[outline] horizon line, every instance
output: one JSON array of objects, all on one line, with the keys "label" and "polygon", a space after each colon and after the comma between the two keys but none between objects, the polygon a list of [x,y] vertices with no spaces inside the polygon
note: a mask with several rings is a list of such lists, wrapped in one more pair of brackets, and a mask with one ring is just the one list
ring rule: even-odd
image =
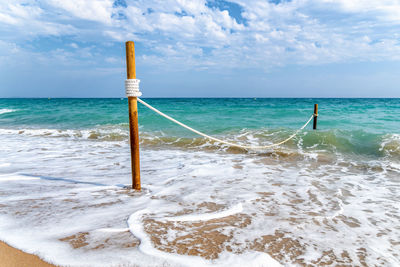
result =
[{"label": "horizon line", "polygon": [[[250,97],[228,97],[224,96],[218,97],[199,97],[193,96],[195,97],[186,96],[178,97],[140,97],[146,99],[400,99],[400,97],[256,97],[258,96]],[[66,97],[61,97],[0,97],[0,99],[127,99],[127,97]]]}]

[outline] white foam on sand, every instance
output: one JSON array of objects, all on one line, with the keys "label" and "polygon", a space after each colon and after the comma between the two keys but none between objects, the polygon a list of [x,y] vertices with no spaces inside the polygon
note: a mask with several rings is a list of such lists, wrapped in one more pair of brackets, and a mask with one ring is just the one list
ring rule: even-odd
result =
[{"label": "white foam on sand", "polygon": [[0,168],[3,168],[8,167],[12,164],[10,163],[0,163]]},{"label": "white foam on sand", "polygon": [[22,176],[24,175],[14,174],[2,174],[4,175],[0,175],[0,182],[15,181],[26,181],[33,180],[37,180],[40,179],[36,177]]},{"label": "white foam on sand", "polygon": [[224,210],[220,212],[213,213],[197,214],[186,215],[174,217],[167,217],[163,218],[163,220],[168,221],[204,221],[221,218],[233,215],[239,213],[243,211],[243,207],[241,203],[238,204],[226,210]]},{"label": "white foam on sand", "polygon": [[[8,133],[0,136],[0,239],[24,251],[36,254],[53,263],[70,266],[210,266],[258,266],[295,265],[297,260],[303,260],[306,265],[317,261],[328,251],[340,258],[345,251],[350,265],[400,266],[396,240],[400,240],[399,219],[400,215],[398,178],[400,174],[399,162],[394,160],[375,161],[368,159],[347,158],[341,155],[331,160],[318,151],[304,149],[303,153],[320,153],[318,157],[296,156],[281,154],[238,154],[201,150],[163,149],[153,150],[143,146],[141,150],[141,166],[142,192],[135,192],[123,187],[131,182],[129,146],[127,141],[110,142],[80,138],[51,138],[41,132],[37,134]],[[156,235],[162,245],[174,248],[174,244],[200,249],[211,241],[205,236],[195,247],[188,238],[198,228],[212,226],[214,233],[226,236],[226,240],[216,245],[221,251],[215,260],[179,253],[169,253],[154,244],[148,232],[149,220],[159,221],[161,229]],[[78,235],[87,245],[74,249],[69,240]],[[140,245],[127,247],[121,246],[118,242]],[[174,229],[165,229],[166,225],[174,225]],[[286,247],[284,242],[293,247]]]},{"label": "white foam on sand", "polygon": [[100,229],[96,229],[96,231],[101,232],[116,233],[129,231],[129,228],[102,228]]},{"label": "white foam on sand", "polygon": [[[141,219],[143,215],[150,212],[147,208],[133,213],[128,220],[129,228],[133,235],[139,238],[141,242],[139,248],[144,253],[158,258],[162,258],[174,264],[178,264],[182,266],[262,266],[269,266],[273,267],[282,265],[265,253],[255,252],[249,252],[242,254],[236,254],[224,252],[219,259],[211,261],[212,260],[206,260],[200,257],[181,255],[160,251],[153,246],[150,238],[144,230]],[[205,215],[194,215],[191,217],[175,217],[181,221],[207,220],[229,216],[242,211],[241,203],[240,204],[226,211],[212,217]]]}]

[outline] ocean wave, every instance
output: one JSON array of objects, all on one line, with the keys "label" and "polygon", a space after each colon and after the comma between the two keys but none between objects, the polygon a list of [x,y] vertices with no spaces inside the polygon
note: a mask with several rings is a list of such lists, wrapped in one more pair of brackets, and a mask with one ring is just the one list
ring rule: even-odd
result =
[{"label": "ocean wave", "polygon": [[37,137],[44,137],[67,138],[93,140],[113,141],[117,141],[128,140],[129,134],[128,132],[122,129],[108,128],[103,128],[101,129],[78,130],[74,130],[54,129],[22,129],[18,130],[14,129],[0,129],[0,135],[21,135]]},{"label": "ocean wave", "polygon": [[[358,130],[356,131],[333,130],[325,131],[306,131],[302,132],[292,140],[280,146],[273,149],[253,150],[247,150],[235,147],[231,147],[202,137],[188,136],[167,133],[160,131],[147,131],[141,128],[140,137],[140,142],[141,146],[153,149],[185,149],[219,150],[231,153],[243,153],[254,152],[259,154],[272,155],[283,157],[296,157],[308,154],[311,158],[312,154],[325,153],[335,154],[335,153],[372,156],[381,157],[400,157],[400,134],[376,134]],[[127,125],[113,125],[101,126],[90,129],[12,129],[0,129],[0,135],[10,135],[39,137],[50,138],[69,138],[79,140],[97,141],[118,142],[129,142],[129,130]],[[243,129],[239,131],[231,131],[224,134],[215,135],[217,137],[237,144],[258,146],[269,145],[285,139],[292,134],[292,130],[282,129]]]},{"label": "ocean wave", "polygon": [[17,111],[18,110],[10,109],[0,109],[0,116],[2,114],[9,113]]},{"label": "ocean wave", "polygon": [[[141,144],[150,147],[158,147],[163,148],[167,146],[173,148],[196,148],[204,150],[221,150],[231,153],[256,153],[260,155],[296,158],[317,158],[317,154],[346,154],[373,157],[380,157],[399,158],[400,154],[400,135],[396,134],[376,134],[363,131],[352,131],[331,130],[327,131],[306,131],[301,133],[293,139],[286,143],[275,148],[265,149],[247,150],[235,147],[230,147],[226,145],[200,137],[180,137],[164,135],[156,135],[153,133],[141,133]],[[239,132],[229,132],[224,136],[220,135],[219,138],[235,143],[243,145],[263,146],[279,142],[285,139],[293,133],[289,130],[251,130],[247,129]]]},{"label": "ocean wave", "polygon": [[400,157],[400,134],[388,134],[383,137],[383,140],[381,144],[380,150],[388,156],[392,156]]}]

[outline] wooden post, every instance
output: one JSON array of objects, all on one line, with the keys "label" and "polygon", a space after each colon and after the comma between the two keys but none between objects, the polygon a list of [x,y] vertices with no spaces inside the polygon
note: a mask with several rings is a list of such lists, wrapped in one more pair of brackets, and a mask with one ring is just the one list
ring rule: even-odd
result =
[{"label": "wooden post", "polygon": [[314,104],[314,116],[313,125],[313,129],[315,130],[317,129],[317,125],[318,109],[318,104]]},{"label": "wooden post", "polygon": [[[132,188],[136,190],[141,190],[140,173],[139,145],[138,115],[137,104],[137,97],[128,97],[129,113],[130,142],[131,152],[131,157],[132,179]],[[126,52],[127,74],[127,79],[136,79],[135,57],[134,42],[128,41],[126,44]]]}]

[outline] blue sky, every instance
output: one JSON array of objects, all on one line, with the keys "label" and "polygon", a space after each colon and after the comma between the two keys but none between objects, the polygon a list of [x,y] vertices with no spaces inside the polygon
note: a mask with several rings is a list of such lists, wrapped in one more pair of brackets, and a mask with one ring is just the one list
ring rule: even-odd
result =
[{"label": "blue sky", "polygon": [[137,75],[140,80],[143,97],[400,97],[400,0],[246,0],[221,1],[217,0],[59,0],[1,0],[0,5],[0,97],[124,97],[123,81],[126,77],[124,41],[135,40],[136,51]]}]

